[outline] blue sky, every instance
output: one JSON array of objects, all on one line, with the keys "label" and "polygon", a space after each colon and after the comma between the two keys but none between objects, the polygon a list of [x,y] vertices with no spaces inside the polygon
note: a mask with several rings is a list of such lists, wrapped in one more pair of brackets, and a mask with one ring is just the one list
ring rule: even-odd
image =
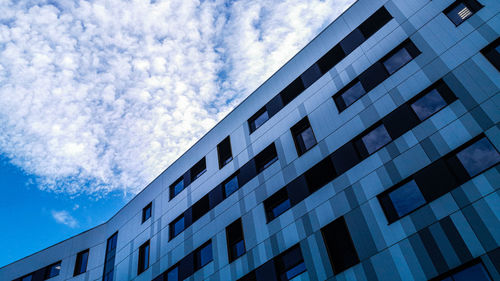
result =
[{"label": "blue sky", "polygon": [[0,128],[0,219],[3,226],[0,234],[1,266],[104,222],[185,151],[351,4],[355,0],[232,0],[193,1],[179,0],[135,1],[110,0],[74,1],[0,1]]}]

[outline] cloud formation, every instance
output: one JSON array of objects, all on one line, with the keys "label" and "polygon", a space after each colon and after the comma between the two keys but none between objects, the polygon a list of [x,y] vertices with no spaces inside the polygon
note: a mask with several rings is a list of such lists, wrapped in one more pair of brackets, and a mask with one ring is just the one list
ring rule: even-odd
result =
[{"label": "cloud formation", "polygon": [[65,210],[59,211],[52,210],[51,213],[54,219],[57,223],[63,224],[71,228],[74,228],[78,226],[78,223],[76,219],[74,218],[66,211]]},{"label": "cloud formation", "polygon": [[26,172],[37,176],[42,189],[73,194],[102,194],[117,190],[132,194],[137,193],[315,36],[322,29],[350,5],[355,0],[268,1],[247,0],[227,1],[192,1],[180,0],[150,1],[95,0],[91,1],[39,1],[38,5],[29,1],[0,1],[0,122],[0,151]]}]

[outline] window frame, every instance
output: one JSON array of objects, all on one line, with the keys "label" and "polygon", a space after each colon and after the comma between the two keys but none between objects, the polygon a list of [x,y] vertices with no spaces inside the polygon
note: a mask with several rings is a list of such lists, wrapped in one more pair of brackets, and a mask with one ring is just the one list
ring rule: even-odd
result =
[{"label": "window frame", "polygon": [[[306,153],[306,152],[310,150],[315,146],[317,145],[317,140],[315,136],[314,131],[309,121],[308,116],[306,116],[303,118],[293,126],[290,129],[297,153],[299,157]],[[315,143],[310,147],[308,149],[305,145],[302,135],[307,129],[310,129]]]},{"label": "window frame", "polygon": [[[137,275],[140,275],[150,267],[150,249],[151,251],[150,244],[150,240],[148,240],[141,245],[138,250],[138,262]],[[145,264],[145,259],[147,259],[147,264]]]},{"label": "window frame", "polygon": [[[246,253],[246,245],[245,243],[243,227],[241,218],[238,219],[234,221],[226,227],[226,242],[228,253],[228,259],[229,263],[231,263],[236,260],[242,256]],[[243,244],[244,251],[241,255],[237,256],[233,255],[233,247],[239,243],[240,242],[244,243]],[[236,234],[231,233],[231,232],[236,231],[241,232]]]},{"label": "window frame", "polygon": [[[267,110],[265,106],[260,109],[253,115],[248,119],[247,124],[248,122],[249,128],[250,134],[252,134],[254,132],[268,121],[271,117],[269,116],[269,112],[267,112]],[[264,113],[267,114],[267,118],[263,123],[258,126],[256,126],[255,122],[258,118],[264,114]]]},{"label": "window frame", "polygon": [[[180,215],[169,224],[169,241],[175,238],[176,237],[186,229],[186,225],[185,214],[183,213]],[[182,219],[183,221],[183,229],[181,230],[176,234],[175,233],[175,224],[181,220]]]},{"label": "window frame", "polygon": [[[457,27],[462,24],[474,15],[485,6],[478,1],[474,0],[457,0],[451,4],[445,9],[443,10],[443,14]],[[461,4],[463,4],[471,13],[470,15],[465,18],[462,18],[461,22],[457,23],[452,20],[449,15],[450,12],[460,5]]]},{"label": "window frame", "polygon": [[[179,194],[186,188],[186,184],[184,180],[184,176],[182,174],[182,176],[172,183],[169,187],[169,200],[171,200],[176,196]],[[181,190],[178,191],[180,192],[175,193],[175,188],[181,181],[183,186]]]},{"label": "window frame", "polygon": [[[271,222],[272,221],[280,216],[284,213],[292,208],[293,206],[287,191],[286,186],[285,186],[267,198],[263,202],[266,215],[267,223]],[[274,213],[274,209],[279,206],[285,202],[288,201],[290,206],[290,207],[280,213],[281,214],[275,215]]]},{"label": "window frame", "polygon": [[[219,169],[223,169],[222,168],[233,160],[232,149],[231,142],[229,134],[227,137],[220,142],[217,146],[217,150],[219,166]],[[223,156],[222,151],[223,153],[226,149],[229,153],[229,157],[225,158],[227,159],[222,159]]]},{"label": "window frame", "polygon": [[[143,208],[142,213],[142,223],[146,222],[150,217],[151,219],[152,213],[152,202],[151,202]],[[146,216],[148,213],[147,212],[149,209],[149,215],[147,218]]]},{"label": "window frame", "polygon": [[[198,247],[194,252],[194,257],[193,272],[195,272],[199,270],[214,260],[213,248],[211,239],[210,241],[205,242],[202,246]],[[201,261],[201,254],[203,250],[208,247],[210,247],[210,258],[206,263],[202,264]]]},{"label": "window frame", "polygon": [[[89,254],[89,248],[78,253],[76,257],[74,270],[73,277],[77,276],[86,272],[87,270]],[[82,258],[85,253],[86,255],[85,266],[83,271],[79,271],[82,267]]]},{"label": "window frame", "polygon": [[494,280],[491,275],[484,263],[482,262],[481,258],[476,258],[472,260],[462,264],[452,269],[433,278],[429,279],[429,281],[444,281],[444,279],[449,278],[450,278],[454,275],[467,269],[477,265],[481,265],[486,273],[490,280]]}]

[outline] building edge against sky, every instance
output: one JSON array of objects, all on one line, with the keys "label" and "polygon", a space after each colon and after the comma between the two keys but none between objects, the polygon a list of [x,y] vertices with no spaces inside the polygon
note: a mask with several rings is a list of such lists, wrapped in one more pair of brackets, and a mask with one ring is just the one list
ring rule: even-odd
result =
[{"label": "building edge against sky", "polygon": [[500,2],[496,0],[359,0],[345,12],[106,223],[1,268],[0,280],[267,280],[451,280],[500,280],[500,103]]}]

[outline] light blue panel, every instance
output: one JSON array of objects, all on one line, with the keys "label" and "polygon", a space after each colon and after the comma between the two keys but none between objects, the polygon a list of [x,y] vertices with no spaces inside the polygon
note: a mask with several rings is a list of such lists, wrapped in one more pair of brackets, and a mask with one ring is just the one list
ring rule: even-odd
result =
[{"label": "light blue panel", "polygon": [[372,263],[376,273],[379,280],[401,280],[396,266],[393,262],[393,257],[390,252],[390,251],[386,250],[381,252],[374,256],[370,259]]},{"label": "light blue panel", "polygon": [[452,149],[456,148],[472,138],[472,137],[460,120],[456,120],[445,127],[440,131],[440,134],[448,146]]},{"label": "light blue panel", "polygon": [[485,251],[466,219],[461,212],[456,212],[450,216],[457,229],[468,248],[471,253],[475,258],[485,253]]},{"label": "light blue panel", "polygon": [[400,175],[405,178],[414,173],[418,170],[430,164],[430,160],[420,145],[417,145],[407,151],[403,154],[394,159],[394,163]]},{"label": "light blue panel", "polygon": [[401,246],[397,244],[389,248],[389,251],[392,257],[397,270],[399,273],[401,280],[415,280],[409,266],[407,262],[407,258],[403,253],[400,247]]},{"label": "light blue panel", "polygon": [[451,193],[447,193],[429,204],[434,214],[438,220],[439,220],[445,217],[458,210],[459,208],[454,199]]}]

